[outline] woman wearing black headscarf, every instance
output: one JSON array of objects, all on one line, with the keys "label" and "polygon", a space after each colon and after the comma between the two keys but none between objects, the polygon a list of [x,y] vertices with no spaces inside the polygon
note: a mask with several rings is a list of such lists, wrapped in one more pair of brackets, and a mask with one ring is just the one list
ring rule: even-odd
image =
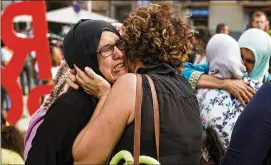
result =
[{"label": "woman wearing black headscarf", "polygon": [[[41,125],[40,125],[32,142],[32,146],[28,154],[26,164],[33,165],[50,165],[73,164],[72,149],[73,142],[81,130],[87,123],[91,117],[98,102],[97,98],[86,93],[83,89],[79,88],[78,90],[71,89],[56,100],[48,110]],[[64,42],[64,56],[70,68],[74,68],[74,64],[81,69],[83,69],[87,66],[91,67],[97,73],[112,83],[120,76],[127,72],[127,70],[124,64],[124,46],[119,34],[112,25],[104,21],[82,20],[75,25],[66,36]],[[97,51],[102,52],[103,56],[98,54]]]}]

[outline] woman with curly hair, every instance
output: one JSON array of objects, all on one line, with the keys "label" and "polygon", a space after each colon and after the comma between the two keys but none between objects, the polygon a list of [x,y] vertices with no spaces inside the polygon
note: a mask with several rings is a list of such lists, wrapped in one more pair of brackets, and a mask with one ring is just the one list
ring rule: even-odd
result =
[{"label": "woman with curly hair", "polygon": [[[135,73],[142,75],[142,90],[141,139],[141,151],[140,155],[147,155],[156,158],[156,145],[154,136],[152,99],[150,86],[147,79],[146,75],[150,76],[154,83],[158,99],[160,118],[160,155],[159,160],[161,164],[199,164],[200,154],[200,146],[202,131],[202,127],[197,99],[188,83],[183,77],[176,73],[188,59],[188,53],[191,48],[191,33],[185,22],[181,21],[178,16],[174,16],[170,5],[159,5],[151,4],[150,6],[138,8],[134,13],[133,11],[124,22],[124,33],[123,38],[126,43],[126,54],[130,73],[123,75],[115,82],[107,96],[106,101],[98,103],[95,110],[96,116],[91,118],[89,122],[79,134],[76,139],[73,145],[73,155],[75,164],[105,164],[111,153],[114,155],[123,149],[133,153],[133,142],[137,80]],[[76,77],[79,85],[83,85],[86,73],[76,68],[77,73]],[[100,85],[94,82],[97,77],[101,78],[88,68],[90,77],[92,81],[88,81],[95,91],[95,87]]]}]

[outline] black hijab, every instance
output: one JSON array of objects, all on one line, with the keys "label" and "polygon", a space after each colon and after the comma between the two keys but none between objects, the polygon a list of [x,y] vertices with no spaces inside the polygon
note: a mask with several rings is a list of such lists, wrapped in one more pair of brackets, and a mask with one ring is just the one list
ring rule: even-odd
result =
[{"label": "black hijab", "polygon": [[[98,101],[96,97],[88,94],[81,88],[78,90],[72,89],[58,98],[48,110],[43,121],[37,130],[36,134],[32,142],[32,146],[28,153],[28,157],[26,161],[26,165],[37,165],[35,164],[44,165],[57,165],[61,164],[72,165],[74,162],[72,154],[72,147],[76,137],[86,125],[93,114]],[[120,36],[111,24],[103,21],[85,20],[81,20],[70,30],[64,40],[64,56],[70,68],[74,68],[74,64],[78,66],[82,71],[87,66],[91,67],[96,73],[101,75],[98,65],[96,51],[97,47],[99,43],[101,34],[104,30],[108,30]]]},{"label": "black hijab", "polygon": [[101,20],[96,20],[82,19],[69,31],[64,40],[64,47],[63,49],[64,53],[64,57],[68,64],[70,68],[74,68],[74,64],[82,70],[87,66],[92,68],[97,74],[102,75],[99,69],[97,58],[97,53],[96,53],[102,32],[106,30],[114,33],[119,36],[120,36],[119,32],[109,23]]}]

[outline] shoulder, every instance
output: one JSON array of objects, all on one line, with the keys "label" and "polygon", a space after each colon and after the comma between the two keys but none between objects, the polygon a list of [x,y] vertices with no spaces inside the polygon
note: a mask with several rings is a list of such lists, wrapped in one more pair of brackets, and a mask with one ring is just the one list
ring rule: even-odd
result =
[{"label": "shoulder", "polygon": [[267,108],[271,106],[270,98],[271,88],[271,81],[264,83],[259,89],[254,96],[251,101],[249,105],[254,108],[261,109],[269,109]]},{"label": "shoulder", "polygon": [[92,114],[98,102],[98,98],[97,100],[94,96],[91,96],[85,93],[82,89],[76,90],[72,89],[58,98],[51,106],[48,110],[46,116],[50,116],[47,114],[51,114],[50,117],[51,118],[62,116],[64,114],[65,114],[67,119],[69,115],[71,117],[73,116],[74,118],[77,117],[79,118],[80,115],[87,115]]},{"label": "shoulder", "polygon": [[115,83],[114,82],[113,88],[123,88],[121,89],[126,88],[132,88],[136,87],[136,85],[137,79],[136,74],[130,73],[128,73],[118,78]]},{"label": "shoulder", "polygon": [[70,90],[66,93],[59,97],[56,101],[56,103],[63,104],[67,104],[73,106],[78,106],[78,104],[80,105],[84,103],[86,103],[93,99],[98,101],[98,99],[95,99],[95,97],[86,93],[81,89],[78,90],[72,89]]},{"label": "shoulder", "polygon": [[269,96],[271,92],[271,81],[267,81],[269,82],[264,83],[261,87],[257,92],[257,93],[260,92],[262,96],[263,95]]}]

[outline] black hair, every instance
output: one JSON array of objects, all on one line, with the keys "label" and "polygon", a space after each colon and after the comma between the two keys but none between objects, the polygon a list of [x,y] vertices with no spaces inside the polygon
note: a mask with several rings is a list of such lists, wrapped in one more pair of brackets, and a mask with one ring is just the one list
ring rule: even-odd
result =
[{"label": "black hair", "polygon": [[205,149],[206,147],[210,157],[209,162],[213,162],[215,164],[219,164],[220,160],[221,160],[225,153],[225,148],[222,143],[219,136],[216,131],[213,127],[214,126],[207,126],[209,127],[205,128],[205,137],[203,141],[203,146]]},{"label": "black hair", "polygon": [[200,55],[205,55],[206,51],[207,44],[212,36],[209,30],[206,26],[199,26],[195,28],[194,36],[199,42],[196,46],[195,44],[193,45],[197,47],[195,49],[195,53],[202,54]]}]

